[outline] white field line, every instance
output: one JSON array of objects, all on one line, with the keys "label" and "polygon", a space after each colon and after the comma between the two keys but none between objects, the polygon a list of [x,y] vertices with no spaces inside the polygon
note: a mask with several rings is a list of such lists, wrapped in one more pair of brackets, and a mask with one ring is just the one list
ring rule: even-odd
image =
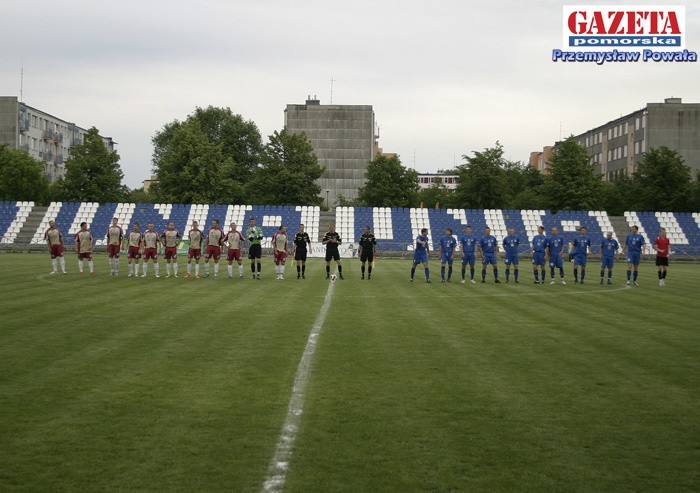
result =
[{"label": "white field line", "polygon": [[296,374],[286,417],[272,460],[268,468],[267,476],[262,488],[261,492],[279,492],[283,490],[287,472],[303,411],[306,389],[311,371],[312,364],[320,333],[324,324],[331,303],[335,282],[329,282],[329,286],[322,306],[310,331],[306,346],[301,358]]}]

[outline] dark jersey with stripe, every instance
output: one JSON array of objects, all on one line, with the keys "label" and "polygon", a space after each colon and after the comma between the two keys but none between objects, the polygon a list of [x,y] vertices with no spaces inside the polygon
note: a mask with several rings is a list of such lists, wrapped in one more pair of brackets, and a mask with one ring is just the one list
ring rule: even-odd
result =
[{"label": "dark jersey with stripe", "polygon": [[376,244],[376,240],[375,236],[371,233],[367,234],[363,234],[360,238],[359,245],[363,253],[372,253]]},{"label": "dark jersey with stripe", "polygon": [[[324,242],[326,246],[326,252],[331,253],[338,252],[338,247],[341,242],[340,235],[336,232],[331,232],[329,231],[324,234],[323,240],[323,244]],[[335,238],[336,242],[330,242],[330,240]]]},{"label": "dark jersey with stripe", "polygon": [[297,251],[307,251],[307,245],[310,244],[310,238],[307,232],[297,232],[293,240],[294,245],[295,244]]}]

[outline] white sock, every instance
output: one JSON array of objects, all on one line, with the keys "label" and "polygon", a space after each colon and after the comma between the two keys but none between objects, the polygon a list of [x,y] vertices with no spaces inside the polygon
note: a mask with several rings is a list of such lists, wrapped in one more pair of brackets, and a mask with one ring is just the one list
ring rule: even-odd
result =
[{"label": "white sock", "polygon": [[166,274],[169,275],[170,275],[171,271],[171,265],[170,263],[166,263]]},{"label": "white sock", "polygon": [[117,273],[119,269],[119,266],[120,262],[118,258],[116,258],[115,261],[115,273]]},{"label": "white sock", "polygon": [[65,259],[64,257],[60,257],[60,263],[62,271],[65,272],[66,270],[65,263]]},{"label": "white sock", "polygon": [[58,263],[57,259],[52,259],[53,272],[57,272],[58,264]]},{"label": "white sock", "polygon": [[200,270],[200,266],[198,262],[196,265],[195,263],[195,275],[197,275],[198,277]]},{"label": "white sock", "polygon": [[83,273],[83,261],[81,260],[79,260],[79,272],[82,273]]},{"label": "white sock", "polygon": [[280,273],[279,265],[275,264],[275,271],[276,275],[279,275]]},{"label": "white sock", "polygon": [[173,265],[173,271],[175,275],[178,275],[178,265],[179,264],[175,263]]},{"label": "white sock", "polygon": [[238,268],[239,272],[239,276],[241,276],[241,278],[244,274],[244,269],[243,265],[239,265]]},{"label": "white sock", "polygon": [[155,266],[154,267],[155,275],[159,275],[159,264],[157,263],[153,265]]},{"label": "white sock", "polygon": [[210,267],[208,262],[207,263],[206,262],[204,267],[205,273],[205,275],[208,275],[209,273]]},{"label": "white sock", "polygon": [[129,274],[133,274],[133,263],[131,262],[129,262],[128,265]]},{"label": "white sock", "polygon": [[143,275],[146,275],[147,273],[148,268],[148,264],[146,260],[142,265],[143,273]]},{"label": "white sock", "polygon": [[219,265],[220,264],[216,263],[214,265],[214,274],[217,275],[218,275],[219,269]]},{"label": "white sock", "polygon": [[227,266],[228,270],[228,275],[231,276],[233,275],[233,266],[231,265],[229,265]]},{"label": "white sock", "polygon": [[92,260],[89,260],[88,263],[89,268],[91,273],[95,272],[94,271],[94,265]]},{"label": "white sock", "polygon": [[187,274],[190,274],[191,272],[191,263],[188,262],[187,265]]},{"label": "white sock", "polygon": [[285,268],[284,264],[280,266],[280,275],[284,275]]}]

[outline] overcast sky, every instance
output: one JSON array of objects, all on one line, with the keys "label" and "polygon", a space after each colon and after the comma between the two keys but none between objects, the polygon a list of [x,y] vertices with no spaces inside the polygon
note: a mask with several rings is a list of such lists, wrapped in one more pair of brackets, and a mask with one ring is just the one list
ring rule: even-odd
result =
[{"label": "overcast sky", "polygon": [[[700,63],[563,64],[551,62],[551,50],[562,46],[562,5],[589,3],[585,1],[462,0],[433,2],[398,0],[353,1],[127,0],[108,2],[90,0],[26,1],[3,2],[0,24],[0,95],[20,95],[20,70],[24,68],[23,101],[29,105],[85,127],[96,126],[102,134],[116,139],[127,186],[138,188],[151,171],[152,137],[165,123],[185,118],[198,106],[226,106],[257,124],[264,138],[283,127],[285,105],[303,103],[309,93],[329,105],[333,83],[333,104],[372,104],[381,133],[380,146],[387,152],[398,152],[404,164],[423,172],[452,167],[464,155],[501,142],[509,159],[526,161],[531,150],[538,150],[564,136],[583,131],[667,97],[682,97],[685,102],[700,102]],[[700,52],[700,9],[695,2],[654,0],[650,2],[622,0],[597,4],[686,4],[687,48]]]}]

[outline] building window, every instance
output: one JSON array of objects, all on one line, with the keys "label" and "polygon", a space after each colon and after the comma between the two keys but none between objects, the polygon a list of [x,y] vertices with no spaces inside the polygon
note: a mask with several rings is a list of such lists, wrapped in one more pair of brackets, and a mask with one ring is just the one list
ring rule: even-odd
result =
[{"label": "building window", "polygon": [[585,145],[586,147],[590,147],[589,138],[590,137],[586,137],[585,140]]},{"label": "building window", "polygon": [[612,137],[613,133],[613,129],[611,128],[609,129],[608,130],[608,140],[610,140],[614,137]]},{"label": "building window", "polygon": [[622,147],[623,153],[623,157],[626,158],[628,157],[628,146],[626,145]]}]

